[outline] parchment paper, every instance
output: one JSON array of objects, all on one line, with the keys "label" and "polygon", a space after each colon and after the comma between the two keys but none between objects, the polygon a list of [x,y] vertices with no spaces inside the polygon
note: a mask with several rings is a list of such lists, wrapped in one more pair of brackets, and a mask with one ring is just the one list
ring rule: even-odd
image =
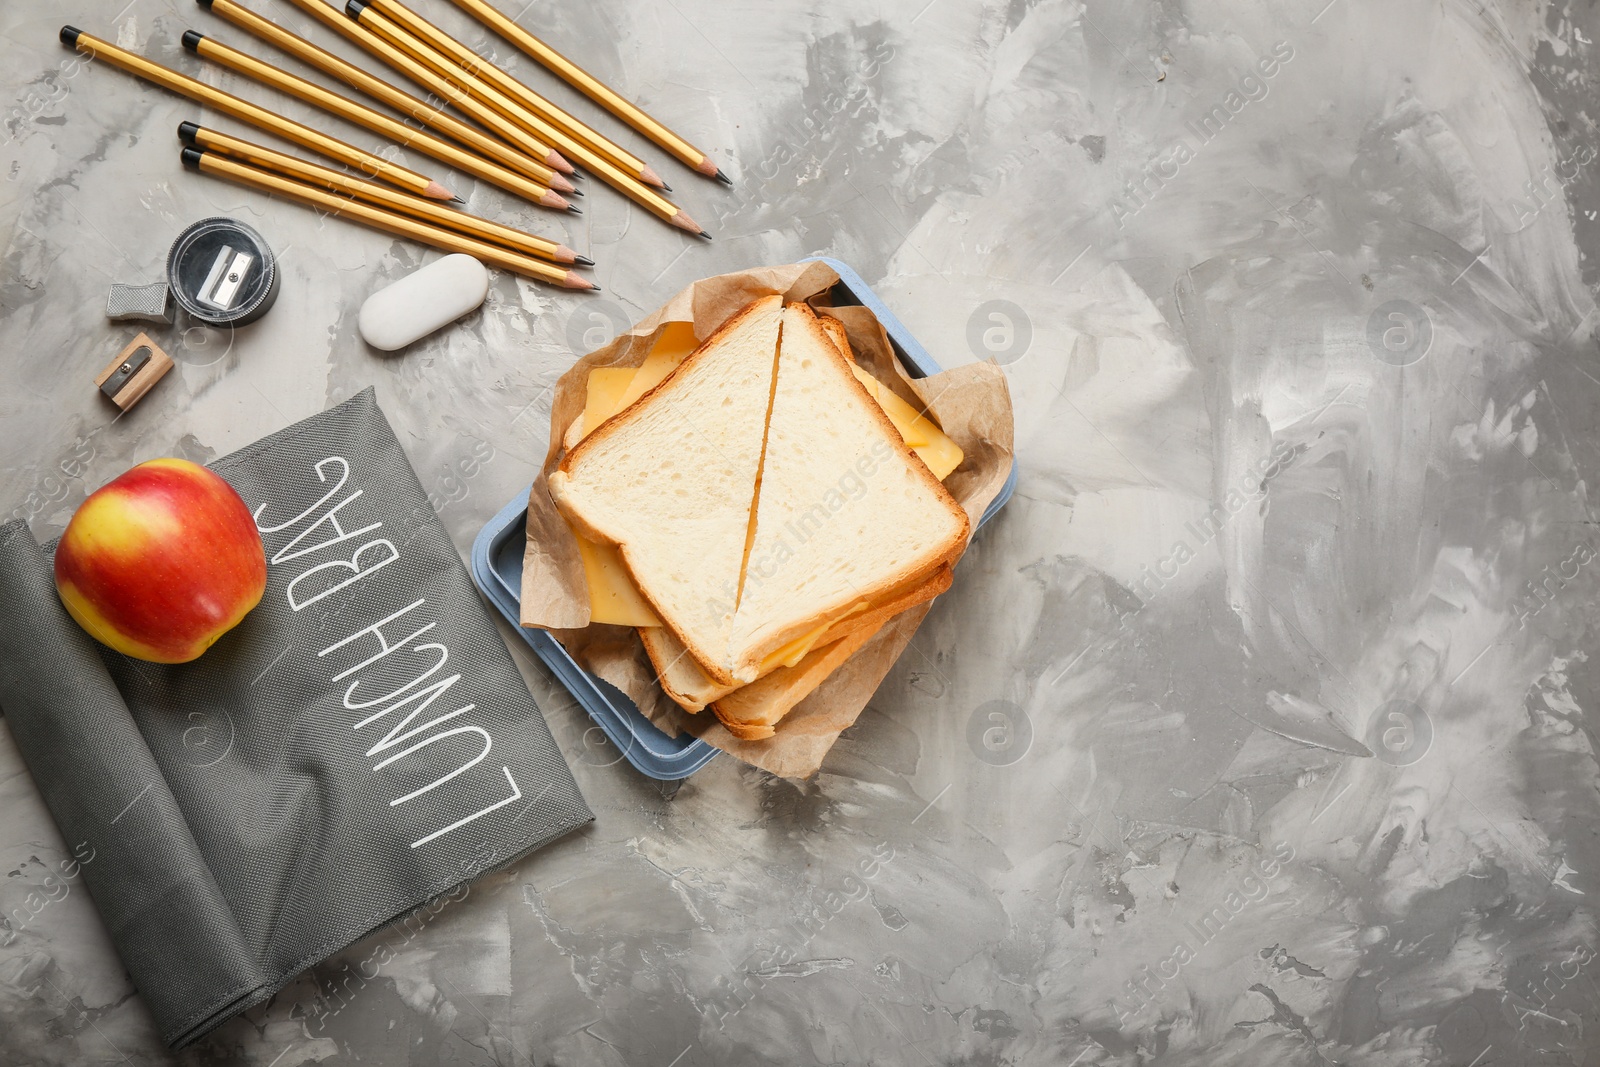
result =
[{"label": "parchment paper", "polygon": [[[589,623],[588,592],[576,539],[551,500],[546,479],[562,458],[562,434],[584,408],[589,371],[597,367],[641,365],[668,322],[688,322],[701,342],[751,300],[778,293],[787,301],[806,301],[844,323],[857,362],[917,408],[925,408],[964,452],[963,464],[943,482],[968,514],[974,531],[984,510],[1002,489],[1012,464],[1014,428],[1010,398],[1003,372],[994,362],[971,364],[924,379],[909,378],[872,311],[858,306],[831,307],[830,291],[839,278],[827,264],[813,262],[761,268],[713,277],[692,284],[611,343],[581,358],[556,384],[547,456],[530,494],[521,604],[521,625],[549,630],[578,662],[631,697],[649,720],[669,734],[693,734],[740,760],[783,777],[803,778],[815,773],[838,736],[855,721],[932,606],[927,602],[897,616],[776,725],[775,737],[746,742],[733,737],[709,711],[687,714],[660,690],[642,645],[631,628]],[[958,565],[955,582],[964,578]]]}]

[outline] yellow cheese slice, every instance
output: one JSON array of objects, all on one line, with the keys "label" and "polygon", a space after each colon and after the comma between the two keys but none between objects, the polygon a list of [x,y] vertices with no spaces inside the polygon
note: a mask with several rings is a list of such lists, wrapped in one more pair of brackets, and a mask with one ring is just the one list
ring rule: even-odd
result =
[{"label": "yellow cheese slice", "polygon": [[614,545],[600,545],[579,537],[578,542],[590,595],[592,622],[629,626],[658,626],[660,621],[639,592]]},{"label": "yellow cheese slice", "polygon": [[760,670],[764,674],[780,666],[792,668],[808,655],[822,636],[841,622],[866,610],[871,605],[866,601],[861,601],[842,614],[836,615],[826,622],[779,647],[763,659]]},{"label": "yellow cheese slice", "polygon": [[698,347],[691,324],[684,322],[671,322],[664,328],[645,361],[635,372],[633,381],[621,399],[618,411],[630,405],[659,383],[690,354]]},{"label": "yellow cheese slice", "polygon": [[635,368],[625,367],[603,367],[590,370],[579,440],[623,407],[622,399],[632,384],[635,374]]},{"label": "yellow cheese slice", "polygon": [[920,413],[910,404],[858,365],[851,365],[856,377],[876,400],[900,433],[907,446],[913,449],[938,479],[943,480],[961,464],[963,457],[963,451],[928,418]]},{"label": "yellow cheese slice", "polygon": [[761,665],[761,672],[765,673],[779,666],[793,667],[810,652],[816,641],[833,626],[833,621],[819,626],[782,646],[765,657]]},{"label": "yellow cheese slice", "polygon": [[674,322],[665,327],[643,364],[638,367],[604,367],[591,369],[588,379],[585,407],[575,430],[565,444],[569,449],[612,416],[623,410],[660,382],[697,347],[691,324]]},{"label": "yellow cheese slice", "polygon": [[873,376],[858,365],[852,364],[852,369],[857,379],[874,398],[899,431],[905,443],[914,449],[927,445],[929,441],[928,431],[939,432],[930,421],[918,415],[914,408],[891,390],[885,387]]},{"label": "yellow cheese slice", "polygon": [[[938,480],[943,481],[963,462],[964,453],[956,443],[934,427],[932,434],[932,439],[926,444],[913,449]],[[932,423],[924,420],[931,427]]]}]

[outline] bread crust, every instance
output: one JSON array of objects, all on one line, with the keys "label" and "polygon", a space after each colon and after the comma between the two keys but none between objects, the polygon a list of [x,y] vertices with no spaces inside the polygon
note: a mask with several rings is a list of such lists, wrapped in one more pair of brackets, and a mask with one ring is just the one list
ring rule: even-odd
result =
[{"label": "bread crust", "polygon": [[[875,631],[889,618],[946,592],[954,579],[950,566],[943,566],[928,580],[893,591],[889,597],[861,613],[853,614],[838,620],[818,638],[812,649],[796,667],[834,643],[852,636],[864,629]],[[697,713],[707,705],[739,690],[742,686],[718,684],[706,674],[694,688],[682,688],[676,684],[670,672],[681,652],[669,645],[661,627],[639,627],[637,632],[655,671],[658,683],[666,694],[688,712]],[[758,677],[757,682],[784,667],[780,666]]]},{"label": "bread crust", "polygon": [[719,722],[734,736],[742,740],[761,740],[774,736],[776,724],[798,704],[813,692],[879,632],[884,622],[862,627],[828,646],[817,650],[792,668],[785,668],[738,689],[710,705]]},{"label": "bread crust", "polygon": [[710,703],[712,711],[728,731],[742,740],[760,740],[774,735],[776,726],[789,711],[824,682],[897,615],[946,591],[953,580],[953,570],[945,564],[933,579],[896,600],[879,605],[865,615],[847,620],[854,628],[837,640],[812,652],[817,659],[809,663],[811,656],[797,664],[793,672],[774,681],[775,673],[734,691]]},{"label": "bread crust", "polygon": [[853,351],[849,343],[847,330],[843,322],[831,316],[818,315],[817,320],[833,342],[835,346],[846,359],[854,362]]},{"label": "bread crust", "polygon": [[[789,303],[784,310],[795,309],[807,327],[816,331],[824,357],[836,360],[841,374],[879,428],[886,442],[909,461],[913,475],[925,484],[938,502],[956,521],[956,528],[938,554],[911,574],[898,577],[893,584],[897,587],[928,580],[943,566],[952,565],[963,554],[971,532],[970,521],[965,511],[904,440],[881,406],[855,377],[848,358],[841,352],[813,309],[802,303]],[[768,635],[762,642],[747,649],[734,661],[732,673],[733,678],[754,681],[759,663],[769,654],[813,628],[816,618],[832,615],[863,598],[876,599],[889,591],[881,585],[866,590],[820,612],[809,620],[797,620]],[[759,496],[752,505],[759,508]]]}]

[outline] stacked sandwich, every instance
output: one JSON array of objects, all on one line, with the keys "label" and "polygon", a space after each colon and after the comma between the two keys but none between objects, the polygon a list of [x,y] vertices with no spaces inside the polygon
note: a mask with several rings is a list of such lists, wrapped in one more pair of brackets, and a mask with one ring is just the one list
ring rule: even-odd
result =
[{"label": "stacked sandwich", "polygon": [[843,323],[771,295],[747,305],[696,348],[686,326],[668,326],[641,367],[591,370],[584,410],[565,434],[566,455],[549,477],[551,496],[579,539],[595,622],[635,626],[664,692],[690,713],[709,708],[731,733],[747,741],[770,737],[781,718],[872,638],[892,617],[947,590],[970,531],[968,516],[940,482],[961,463],[961,449],[902,397],[854,363]]}]

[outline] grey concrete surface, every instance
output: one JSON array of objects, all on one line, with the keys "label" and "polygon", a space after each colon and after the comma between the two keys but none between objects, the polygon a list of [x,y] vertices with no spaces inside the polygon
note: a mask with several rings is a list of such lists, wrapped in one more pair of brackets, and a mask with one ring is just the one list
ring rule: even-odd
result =
[{"label": "grey concrete surface", "polygon": [[[735,188],[707,183],[630,136],[716,241],[689,240],[592,181],[581,218],[532,209],[456,175],[473,209],[562,238],[596,259],[603,295],[586,299],[498,274],[482,311],[395,356],[368,350],[354,329],[362,297],[435,254],[180,170],[174,127],[210,111],[71,56],[55,39],[65,21],[192,71],[203,69],[177,42],[188,26],[258,49],[186,0],[5,4],[0,133],[0,511],[52,536],[88,491],[146,457],[220,455],[372,384],[460,547],[529,480],[548,433],[542,394],[574,357],[699,276],[823,252],[853,263],[942,362],[998,358],[1014,389],[1022,477],[1013,503],[980,537],[901,663],[813,781],[778,781],[722,758],[677,787],[633,774],[531,656],[523,668],[598,817],[594,826],[479,884],[417,933],[384,933],[335,957],[180,1058],[187,1063],[572,1064],[1587,1064],[1600,1062],[1597,955],[1596,522],[1587,482],[1600,466],[1595,88],[1600,20],[1589,5],[1485,0],[1109,2],[533,0],[520,17],[725,162]],[[67,853],[3,729],[0,736],[0,1021],[0,1062],[42,1064],[168,1061],[81,885],[59,875]],[[284,290],[268,318],[232,336],[199,329],[154,331],[180,365],[134,412],[114,420],[89,380],[134,331],[103,318],[108,284],[154,280],[180,227],[214,213],[247,219],[281,252]],[[476,46],[497,44],[440,0],[425,8]],[[210,70],[204,77],[305,118],[307,110]],[[259,9],[297,28],[309,21],[280,0]]]}]

